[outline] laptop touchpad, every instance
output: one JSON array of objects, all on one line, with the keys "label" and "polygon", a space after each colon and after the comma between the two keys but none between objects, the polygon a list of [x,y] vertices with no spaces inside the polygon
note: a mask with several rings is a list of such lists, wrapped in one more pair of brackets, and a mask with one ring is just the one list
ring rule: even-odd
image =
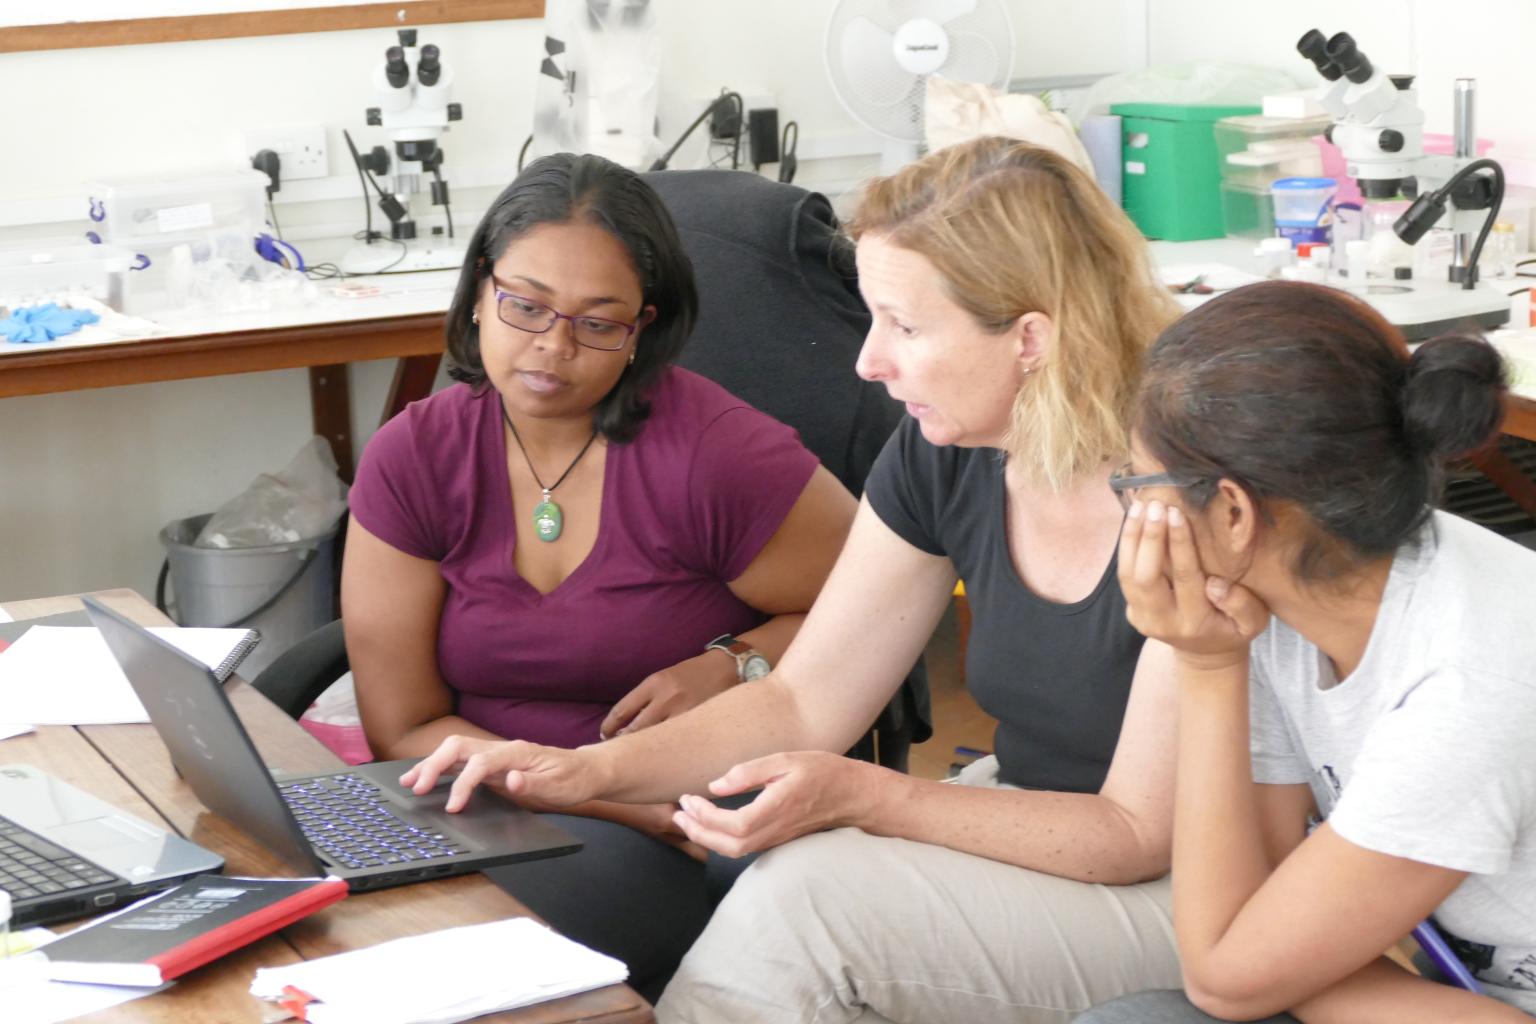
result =
[{"label": "laptop touchpad", "polygon": [[121,817],[101,817],[52,827],[46,830],[49,837],[55,841],[82,851],[112,848],[122,846],[128,843],[141,843],[155,838],[154,834]]}]

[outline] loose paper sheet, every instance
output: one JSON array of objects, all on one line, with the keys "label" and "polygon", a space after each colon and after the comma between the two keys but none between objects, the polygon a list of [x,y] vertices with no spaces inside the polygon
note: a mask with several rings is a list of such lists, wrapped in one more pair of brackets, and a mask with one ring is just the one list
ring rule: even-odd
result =
[{"label": "loose paper sheet", "polygon": [[[0,722],[75,725],[149,722],[148,716],[98,630],[93,627],[56,627],[34,626],[0,655]],[[247,630],[227,629],[160,627],[149,630],[211,667],[218,666],[247,634]]]}]

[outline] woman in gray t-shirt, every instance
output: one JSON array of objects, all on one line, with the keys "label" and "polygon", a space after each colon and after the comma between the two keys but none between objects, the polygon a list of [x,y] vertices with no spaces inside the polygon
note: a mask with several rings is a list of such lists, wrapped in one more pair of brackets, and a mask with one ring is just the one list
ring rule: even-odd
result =
[{"label": "woman in gray t-shirt", "polygon": [[[1432,507],[1443,461],[1488,444],[1501,419],[1504,370],[1499,354],[1479,339],[1448,338],[1426,343],[1410,356],[1401,335],[1368,306],[1340,291],[1292,282],[1247,287],[1209,303],[1164,332],[1152,351],[1138,406],[1132,464],[1113,484],[1130,506],[1118,566],[1134,626],[1177,649],[1180,704],[1174,864],[1174,916],[1187,993],[1153,993],[1110,1004],[1082,1018],[1097,1022],[1244,1019],[1290,1010],[1303,1020],[1527,1020],[1536,1013],[1536,717],[1536,633],[1528,621],[1536,588],[1536,553]],[[1445,961],[1465,987],[1438,984],[1406,972],[1381,954],[1430,917],[1448,945]],[[1328,821],[1308,832],[1308,818],[1322,811]]]}]

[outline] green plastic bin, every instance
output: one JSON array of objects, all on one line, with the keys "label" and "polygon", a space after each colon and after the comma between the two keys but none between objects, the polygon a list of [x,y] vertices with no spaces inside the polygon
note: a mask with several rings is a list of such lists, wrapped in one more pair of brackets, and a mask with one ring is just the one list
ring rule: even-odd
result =
[{"label": "green plastic bin", "polygon": [[1223,237],[1223,229],[1220,164],[1213,129],[1214,122],[1226,117],[1259,113],[1260,107],[1252,105],[1230,106],[1142,103],[1113,104],[1110,111],[1122,118],[1123,206],[1133,221],[1147,238],[1182,241]]}]

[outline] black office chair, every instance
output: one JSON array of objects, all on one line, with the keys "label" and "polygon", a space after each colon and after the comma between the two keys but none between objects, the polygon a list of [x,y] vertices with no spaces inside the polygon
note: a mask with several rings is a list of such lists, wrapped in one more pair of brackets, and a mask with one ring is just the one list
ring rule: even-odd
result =
[{"label": "black office chair", "polygon": [[251,682],[255,688],[291,717],[298,719],[327,688],[350,669],[340,618],[336,619],[314,631],[277,657]]},{"label": "black office chair", "polygon": [[[876,458],[904,414],[882,385],[859,380],[853,367],[871,319],[858,290],[852,251],[825,196],[741,170],[680,170],[644,174],[668,206],[693,265],[700,292],[700,319],[678,363],[715,381],[740,398],[798,431],[802,442],[857,497]],[[932,731],[926,668],[919,658],[902,687],[851,754],[905,772],[910,744],[928,739]]]},{"label": "black office chair", "polygon": [[[679,364],[714,380],[750,404],[798,430],[802,441],[853,494],[860,495],[872,463],[904,413],[881,386],[859,380],[852,367],[871,318],[856,288],[852,254],[839,232],[830,203],[821,195],[745,172],[699,170],[654,172],[645,176],[669,207],[697,275],[701,300],[699,321]],[[296,718],[348,667],[340,620],[319,629],[275,660],[253,682],[254,687]],[[910,744],[928,739],[932,731],[926,670],[920,658],[899,691],[850,755],[905,772]]]}]

